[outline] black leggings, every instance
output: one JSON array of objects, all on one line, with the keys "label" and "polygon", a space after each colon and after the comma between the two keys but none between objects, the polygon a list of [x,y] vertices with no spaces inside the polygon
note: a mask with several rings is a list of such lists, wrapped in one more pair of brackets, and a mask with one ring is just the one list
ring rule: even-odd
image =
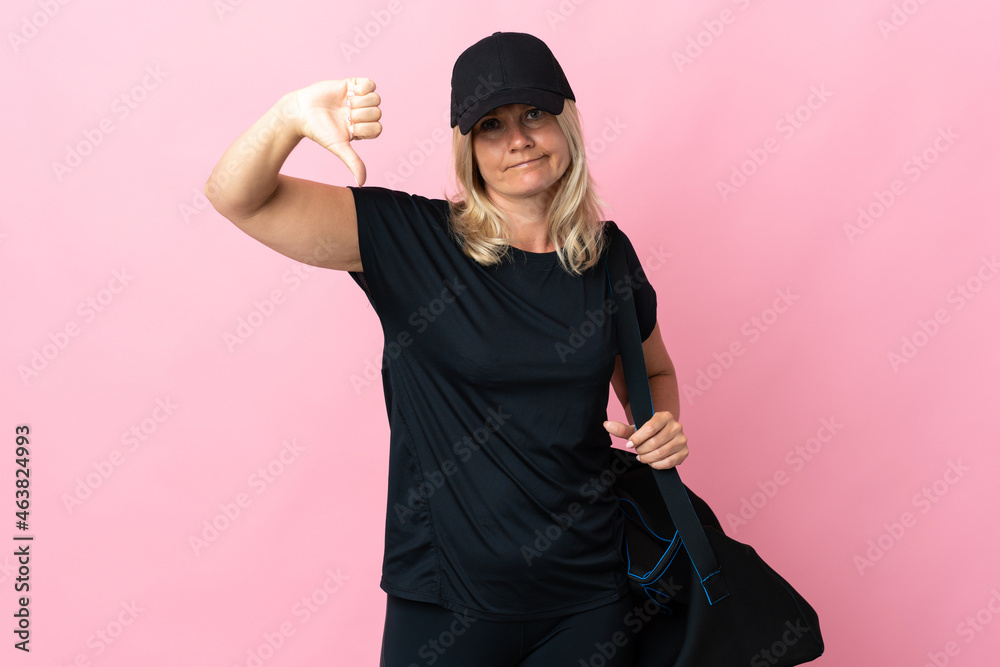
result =
[{"label": "black leggings", "polygon": [[381,667],[570,667],[624,667],[631,665],[634,634],[625,621],[633,608],[631,595],[595,609],[550,619],[521,622],[500,622],[475,619],[430,603],[407,600],[388,594],[382,648]]}]

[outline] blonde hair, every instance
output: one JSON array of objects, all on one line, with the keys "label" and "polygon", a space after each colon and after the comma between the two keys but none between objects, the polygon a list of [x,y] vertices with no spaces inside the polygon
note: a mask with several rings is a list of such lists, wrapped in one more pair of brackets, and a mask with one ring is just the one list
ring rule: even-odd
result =
[{"label": "blonde hair", "polygon": [[[596,264],[603,251],[605,243],[601,201],[594,188],[587,163],[580,119],[575,103],[566,98],[563,111],[555,117],[568,143],[571,161],[559,184],[546,216],[550,241],[556,247],[559,263],[568,273],[579,275]],[[483,266],[492,266],[502,261],[509,249],[509,221],[503,211],[490,200],[473,154],[472,132],[464,136],[456,126],[453,135],[453,151],[454,173],[459,191],[454,199],[449,199],[451,232],[459,242],[465,254]]]}]

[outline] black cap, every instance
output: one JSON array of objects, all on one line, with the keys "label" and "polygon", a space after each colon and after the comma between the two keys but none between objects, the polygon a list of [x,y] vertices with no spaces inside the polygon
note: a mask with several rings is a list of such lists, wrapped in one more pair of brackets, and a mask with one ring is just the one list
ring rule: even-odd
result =
[{"label": "black cap", "polygon": [[500,106],[515,103],[529,104],[556,115],[562,112],[565,98],[576,99],[557,60],[544,42],[531,34],[512,32],[496,32],[466,49],[458,58],[453,69],[451,100],[451,127],[459,126],[462,134],[468,134],[477,121],[490,111]]}]

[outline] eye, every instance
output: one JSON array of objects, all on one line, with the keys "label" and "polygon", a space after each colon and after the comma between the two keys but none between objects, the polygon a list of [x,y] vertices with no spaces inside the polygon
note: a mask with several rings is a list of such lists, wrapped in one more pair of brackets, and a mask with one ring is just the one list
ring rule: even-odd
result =
[{"label": "eye", "polygon": [[479,126],[480,130],[485,131],[489,131],[497,129],[499,126],[499,121],[495,118],[487,118],[482,121]]},{"label": "eye", "polygon": [[544,111],[537,108],[533,108],[526,112],[526,116],[531,120],[539,120],[544,116]]}]

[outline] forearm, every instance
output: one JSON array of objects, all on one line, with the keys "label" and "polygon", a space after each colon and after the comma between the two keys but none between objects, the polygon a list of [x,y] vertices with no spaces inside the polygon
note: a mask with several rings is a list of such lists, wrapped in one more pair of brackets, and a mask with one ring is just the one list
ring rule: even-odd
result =
[{"label": "forearm", "polygon": [[290,153],[302,138],[294,124],[296,99],[293,92],[284,96],[229,147],[213,170],[204,188],[206,196],[216,209],[230,217],[247,217],[257,211],[271,198],[278,186],[279,171]]},{"label": "forearm", "polygon": [[[680,408],[678,383],[675,373],[661,373],[648,378],[654,412],[669,411],[676,421],[680,421],[679,412]],[[635,423],[629,403],[623,407],[630,423]]]}]

